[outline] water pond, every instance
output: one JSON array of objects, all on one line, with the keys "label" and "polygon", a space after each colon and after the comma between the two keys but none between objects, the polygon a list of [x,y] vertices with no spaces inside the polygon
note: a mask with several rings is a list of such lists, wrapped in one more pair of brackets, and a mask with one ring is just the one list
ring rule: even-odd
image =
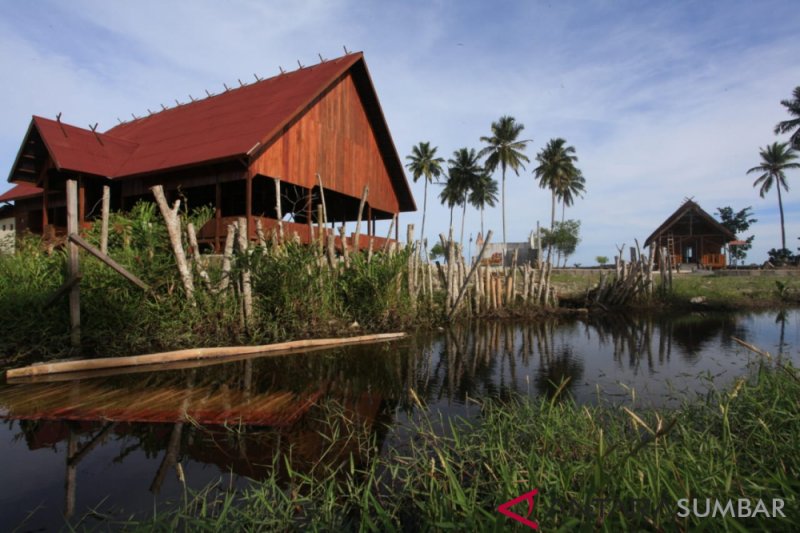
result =
[{"label": "water pond", "polygon": [[276,452],[291,449],[294,469],[310,468],[330,440],[322,406],[334,402],[347,416],[368,426],[384,449],[403,445],[405,422],[419,410],[414,395],[444,417],[478,417],[480,400],[553,394],[560,386],[578,402],[632,403],[638,406],[669,407],[710,390],[727,386],[759,358],[733,341],[736,336],[776,355],[797,361],[800,348],[800,311],[740,314],[697,314],[678,316],[546,321],[533,323],[487,322],[445,331],[422,333],[394,343],[315,351],[299,355],[242,360],[188,368],[57,381],[0,384],[0,468],[4,482],[0,490],[0,523],[11,529],[20,524],[24,530],[61,529],[65,523],[91,525],[101,516],[145,516],[183,498],[185,486],[197,490],[211,483],[239,487],[269,474]]}]

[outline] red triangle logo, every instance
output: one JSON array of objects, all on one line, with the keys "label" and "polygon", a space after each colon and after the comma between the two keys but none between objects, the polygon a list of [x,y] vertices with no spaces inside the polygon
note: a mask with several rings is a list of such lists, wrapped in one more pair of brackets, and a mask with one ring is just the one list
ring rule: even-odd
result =
[{"label": "red triangle logo", "polygon": [[[533,511],[534,503],[534,496],[538,493],[538,489],[534,489],[531,491],[523,494],[500,505],[497,509],[500,513],[521,523],[533,529],[538,529],[538,523],[528,519]],[[524,517],[511,511],[510,508],[524,501],[527,501],[528,505],[528,511]]]}]

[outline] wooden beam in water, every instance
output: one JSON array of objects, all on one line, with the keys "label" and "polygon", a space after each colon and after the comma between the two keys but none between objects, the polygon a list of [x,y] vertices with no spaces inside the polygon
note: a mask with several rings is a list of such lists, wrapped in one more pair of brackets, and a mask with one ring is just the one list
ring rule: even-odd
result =
[{"label": "wooden beam in water", "polygon": [[180,361],[234,357],[249,354],[267,354],[279,351],[308,349],[323,347],[332,347],[365,343],[385,342],[406,337],[405,332],[395,333],[376,334],[342,338],[312,339],[286,342],[268,345],[232,347],[196,348],[136,356],[103,358],[38,364],[6,371],[6,379],[40,375],[77,372],[104,369],[168,363]]}]

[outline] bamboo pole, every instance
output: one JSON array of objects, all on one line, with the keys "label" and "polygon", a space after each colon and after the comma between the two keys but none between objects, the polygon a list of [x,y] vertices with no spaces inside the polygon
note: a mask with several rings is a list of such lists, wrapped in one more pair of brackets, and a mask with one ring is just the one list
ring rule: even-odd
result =
[{"label": "bamboo pole", "polygon": [[392,217],[386,239],[383,247],[383,251],[386,252],[389,247],[391,239],[392,232],[394,227],[397,222],[398,217],[395,213]]},{"label": "bamboo pole", "polygon": [[363,189],[358,211],[357,218],[355,233],[354,252],[360,252],[360,229],[364,207],[367,200],[369,190],[369,186],[365,185]]},{"label": "bamboo pole", "polygon": [[331,234],[327,235],[327,258],[329,266],[332,270],[336,265],[335,250],[335,236],[332,232]]},{"label": "bamboo pole", "polygon": [[[247,264],[241,270],[241,281],[243,301],[243,307],[245,318],[245,323],[248,330],[252,329],[252,318],[253,312],[252,291],[251,276],[249,264]],[[248,237],[249,233],[248,228],[247,218],[241,216],[238,220],[238,243],[241,254],[247,259],[249,241]]]},{"label": "bamboo pole", "polygon": [[473,265],[469,273],[465,278],[459,292],[451,309],[448,314],[448,319],[451,319],[457,308],[471,279],[484,256],[488,244],[492,235],[492,231],[489,229],[477,261]]},{"label": "bamboo pole", "polygon": [[217,292],[223,292],[228,288],[230,281],[231,259],[232,257],[236,231],[236,224],[229,224],[227,227],[227,231],[224,251],[223,254],[223,261],[220,282]]},{"label": "bamboo pole", "polygon": [[349,260],[349,254],[346,239],[345,227],[340,225],[339,230],[342,248],[342,253],[344,258],[345,266],[349,266],[350,261]]},{"label": "bamboo pole", "polygon": [[180,220],[178,216],[178,211],[180,207],[180,200],[176,200],[172,208],[169,207],[161,185],[157,185],[151,188],[165,221],[178,268],[188,300],[194,302],[194,286],[191,271],[189,270],[182,242],[180,226]]},{"label": "bamboo pole", "polygon": [[262,252],[266,254],[266,248],[267,242],[265,233],[263,227],[262,219],[258,216],[255,220],[256,232],[260,247],[262,248]]},{"label": "bamboo pole", "polygon": [[69,241],[78,245],[103,262],[108,266],[127,279],[144,290],[149,291],[150,287],[139,279],[139,278],[129,272],[123,267],[117,263],[112,259],[95,248],[76,234],[69,234]]},{"label": "bamboo pole", "polygon": [[101,216],[101,235],[100,250],[103,254],[107,254],[110,208],[110,188],[107,184],[103,186]]},{"label": "bamboo pole", "polygon": [[323,182],[320,174],[316,173],[317,180],[319,185],[322,209],[322,221],[323,227],[328,221],[328,217],[326,204],[324,190]]},{"label": "bamboo pole", "polygon": [[250,354],[267,354],[279,351],[296,350],[398,340],[406,336],[405,332],[367,335],[343,338],[309,339],[257,346],[222,347],[210,348],[195,348],[144,355],[91,359],[38,364],[6,371],[6,378],[75,372],[93,370],[169,363],[173,362],[232,357]]},{"label": "bamboo pole", "polygon": [[[68,279],[78,280],[69,288],[70,337],[72,347],[79,347],[81,338],[80,301],[80,291],[79,282],[80,278],[79,259],[79,250],[74,241],[69,241],[68,246]],[[77,181],[70,178],[67,182],[67,232],[69,236],[76,235],[79,230]]]}]

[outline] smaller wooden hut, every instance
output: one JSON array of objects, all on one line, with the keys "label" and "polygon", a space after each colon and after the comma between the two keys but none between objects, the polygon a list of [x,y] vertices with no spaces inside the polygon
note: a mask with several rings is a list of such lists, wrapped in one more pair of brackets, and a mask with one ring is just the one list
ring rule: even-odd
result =
[{"label": "smaller wooden hut", "polygon": [[657,252],[665,248],[671,256],[672,265],[690,264],[705,268],[718,269],[726,267],[726,257],[727,245],[732,241],[737,240],[735,234],[710,215],[691,199],[688,199],[671,215],[645,240],[645,247],[656,246]]}]

